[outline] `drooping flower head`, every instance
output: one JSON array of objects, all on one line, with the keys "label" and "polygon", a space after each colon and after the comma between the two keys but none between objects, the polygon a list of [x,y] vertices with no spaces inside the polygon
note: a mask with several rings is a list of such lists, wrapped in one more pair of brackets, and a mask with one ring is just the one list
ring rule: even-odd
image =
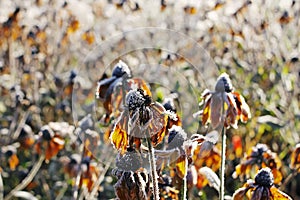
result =
[{"label": "drooping flower head", "polygon": [[35,145],[35,149],[39,155],[40,154],[45,153],[45,158],[46,162],[49,162],[50,159],[58,154],[58,152],[64,148],[65,141],[64,140],[60,135],[59,132],[54,132],[54,130],[47,125],[46,125],[42,127],[39,133],[39,139],[38,139],[36,144]]},{"label": "drooping flower head", "polygon": [[103,115],[102,120],[104,123],[108,123],[112,117],[116,118],[119,116],[121,108],[120,108],[123,100],[123,96],[124,96],[132,89],[140,88],[144,90],[147,94],[151,96],[151,93],[146,83],[142,79],[136,78],[132,78],[131,71],[127,64],[120,60],[114,67],[112,73],[111,78],[104,74],[98,83],[96,91],[96,98],[102,103],[106,113]]},{"label": "drooping flower head", "polygon": [[202,124],[205,125],[210,123],[214,129],[223,125],[228,129],[231,125],[233,128],[237,128],[237,124],[238,120],[245,122],[251,117],[250,110],[242,95],[235,91],[233,87],[230,79],[227,73],[222,73],[219,77],[215,86],[215,91],[210,91],[206,89],[202,94],[203,104],[204,104],[203,109],[200,113],[202,116]]},{"label": "drooping flower head", "polygon": [[127,93],[125,100],[125,108],[121,115],[116,123],[111,135],[111,141],[117,149],[122,149],[122,153],[130,146],[131,148],[134,142],[137,148],[139,148],[141,138],[151,137],[152,144],[155,146],[163,140],[165,133],[167,122],[167,115],[165,115],[165,110],[163,106],[157,102],[153,102],[151,96],[147,94],[147,92],[141,89],[132,90]]},{"label": "drooping flower head", "polygon": [[273,175],[275,184],[279,184],[280,183],[282,179],[282,175],[279,169],[280,169],[281,165],[282,165],[281,162],[276,153],[272,152],[265,144],[257,144],[256,146],[252,147],[250,152],[245,156],[243,161],[238,165],[236,167],[233,176],[235,178],[239,177],[242,178],[244,177],[249,178],[251,174],[250,174],[253,170],[257,171],[262,168],[266,167],[270,168]]},{"label": "drooping flower head", "polygon": [[286,194],[278,189],[274,186],[274,178],[270,168],[261,168],[263,169],[259,170],[254,179],[254,181],[251,179],[246,182],[243,187],[236,190],[233,196],[233,200],[251,199],[252,200],[291,200],[293,199]]}]

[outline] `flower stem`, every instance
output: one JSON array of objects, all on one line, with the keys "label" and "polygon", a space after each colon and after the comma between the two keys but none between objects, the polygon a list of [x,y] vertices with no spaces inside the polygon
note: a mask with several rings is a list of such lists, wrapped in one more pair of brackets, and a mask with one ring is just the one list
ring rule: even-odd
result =
[{"label": "flower stem", "polygon": [[187,199],[187,173],[188,163],[187,156],[185,156],[185,166],[184,170],[185,169],[183,181],[183,185],[181,189],[182,191],[181,190],[182,196],[181,194],[182,198],[180,199],[185,200]]},{"label": "flower stem", "polygon": [[154,200],[158,200],[160,199],[159,194],[159,189],[158,185],[157,176],[155,160],[154,153],[154,149],[151,142],[151,137],[147,137],[147,142],[149,150],[149,158],[151,174],[152,181],[153,187],[153,194]]},{"label": "flower stem", "polygon": [[23,179],[23,181],[12,190],[11,191],[7,196],[5,196],[4,200],[8,200],[12,198],[13,197],[15,192],[22,190],[31,182],[36,175],[40,168],[45,158],[45,155],[43,154],[42,153],[39,159],[32,168],[31,170],[25,179]]},{"label": "flower stem", "polygon": [[224,191],[225,181],[225,168],[226,152],[226,130],[224,126],[223,125],[222,132],[222,139],[221,160],[220,177],[220,185],[219,198],[220,200],[224,200],[224,195],[225,195]]},{"label": "flower stem", "polygon": [[298,168],[291,173],[289,175],[284,181],[282,184],[279,188],[280,190],[284,190],[288,183],[294,178],[298,171],[300,167]]},{"label": "flower stem", "polygon": [[3,179],[2,181],[1,168],[0,171],[0,200],[3,200],[4,192]]}]

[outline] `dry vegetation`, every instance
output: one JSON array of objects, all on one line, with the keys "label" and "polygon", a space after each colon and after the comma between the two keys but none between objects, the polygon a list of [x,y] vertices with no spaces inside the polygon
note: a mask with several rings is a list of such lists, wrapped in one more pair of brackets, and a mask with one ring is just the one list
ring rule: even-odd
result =
[{"label": "dry vegetation", "polygon": [[[278,196],[287,194],[294,199],[300,199],[300,69],[299,65],[300,39],[300,2],[289,0],[190,1],[164,0],[159,1],[121,0],[72,1],[54,0],[1,0],[0,6],[0,200],[13,198],[38,199],[143,199],[156,198],[152,193],[159,189],[160,199],[217,199],[220,182],[219,170],[221,165],[221,136],[224,131],[219,125],[226,125],[227,146],[225,166],[225,196],[240,199],[252,194],[253,199],[261,199],[262,194]],[[228,73],[234,88],[223,91],[214,85],[219,82],[218,77],[224,72]],[[228,99],[226,106],[207,103],[210,99],[218,99],[218,91]],[[215,113],[222,115],[221,109],[226,110],[226,121],[219,120]],[[134,125],[130,132],[126,125],[129,120]],[[130,97],[140,99],[133,105]],[[122,66],[118,72],[114,66]],[[129,67],[125,74],[124,65]]]}]

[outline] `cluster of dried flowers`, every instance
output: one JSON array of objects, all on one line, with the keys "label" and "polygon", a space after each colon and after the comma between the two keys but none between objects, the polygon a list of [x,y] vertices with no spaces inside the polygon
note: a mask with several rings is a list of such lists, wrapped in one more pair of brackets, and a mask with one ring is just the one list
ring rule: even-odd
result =
[{"label": "cluster of dried flowers", "polygon": [[[160,199],[175,199],[186,198],[186,191],[190,191],[194,188],[203,189],[207,184],[219,191],[220,180],[215,172],[219,170],[221,160],[220,151],[216,145],[219,138],[219,133],[215,131],[202,135],[197,133],[188,137],[181,125],[181,118],[176,112],[176,108],[173,99],[162,100],[162,104],[154,101],[149,87],[145,81],[138,78],[134,78],[128,66],[120,60],[114,67],[110,78],[105,73],[98,83],[96,95],[101,105],[105,108],[105,112],[101,119],[102,123],[108,123],[106,133],[109,137],[105,136],[119,152],[117,159],[117,167],[113,173],[118,179],[114,189],[119,199],[130,199],[134,198],[145,199],[153,198],[156,194],[152,194],[154,183],[150,183],[153,169],[149,168],[148,154],[152,147],[158,147],[154,149],[155,157],[155,163],[158,176],[154,178],[159,182]],[[246,198],[252,195],[252,199],[269,199],[279,196],[283,199],[291,199],[287,195],[275,188],[274,184],[278,184],[283,179],[280,171],[281,163],[276,154],[271,152],[266,145],[257,144],[250,153],[237,167],[233,177],[244,175],[248,180],[253,174],[251,168],[255,167],[257,174],[254,182],[248,181],[243,188],[239,189],[234,195],[234,199]],[[237,128],[238,119],[245,123],[251,117],[249,107],[242,96],[234,90],[228,75],[224,73],[218,78],[214,92],[206,90],[202,94],[203,108],[200,112],[203,126],[212,123],[212,129],[224,126]],[[260,179],[267,179],[268,183],[261,183]],[[147,140],[150,141],[147,147]]]}]

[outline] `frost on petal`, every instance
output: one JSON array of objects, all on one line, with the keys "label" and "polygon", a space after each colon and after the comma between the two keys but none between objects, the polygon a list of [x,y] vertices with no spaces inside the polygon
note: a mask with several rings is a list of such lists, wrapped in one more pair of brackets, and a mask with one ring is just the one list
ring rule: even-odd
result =
[{"label": "frost on petal", "polygon": [[234,192],[233,197],[232,199],[235,200],[241,200],[247,198],[245,199],[249,199],[247,197],[247,193],[248,191],[253,189],[254,185],[253,187],[253,181],[252,180],[248,181],[248,182],[244,184],[245,185]]},{"label": "frost on petal", "polygon": [[219,177],[217,175],[211,168],[207,167],[203,167],[199,169],[199,173],[205,176],[208,181],[209,186],[214,188],[218,191],[219,191],[220,181]]},{"label": "frost on petal", "polygon": [[157,103],[155,103],[151,105],[151,109],[153,116],[153,118],[149,126],[149,130],[151,135],[151,140],[154,146],[155,146],[160,143],[163,139],[165,135],[167,122],[168,121],[168,117],[169,116],[165,115],[165,110],[163,106],[159,103],[155,102]]}]

